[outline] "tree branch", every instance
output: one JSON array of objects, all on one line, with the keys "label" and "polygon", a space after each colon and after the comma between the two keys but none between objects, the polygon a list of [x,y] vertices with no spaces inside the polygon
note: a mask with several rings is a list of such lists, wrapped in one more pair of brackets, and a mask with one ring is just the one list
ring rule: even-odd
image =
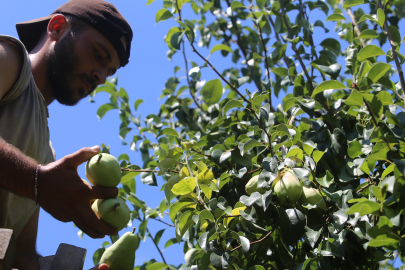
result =
[{"label": "tree branch", "polygon": [[[297,49],[296,48],[295,44],[291,44],[291,46],[296,55],[296,59],[297,57],[299,61],[306,77],[307,77],[311,91],[313,91],[313,88],[312,81],[309,75],[305,65]],[[279,1],[283,19],[288,31],[288,36],[291,40],[292,38],[291,28],[287,20],[286,13],[284,7],[284,3],[283,5],[282,1]]]},{"label": "tree branch", "polygon": [[[405,98],[405,81],[403,72],[402,67],[398,59],[398,57],[396,53],[396,47],[397,47],[394,42],[390,33],[386,17],[385,18],[384,23],[384,27],[385,33],[388,39],[391,46],[392,56],[396,64],[397,69],[399,74],[401,85],[404,97]],[[378,4],[381,9],[384,10],[384,8],[381,0],[378,0]],[[404,108],[405,106],[405,99],[404,100]]]},{"label": "tree branch", "polygon": [[167,225],[171,227],[176,227],[174,225],[167,223],[159,219],[150,217],[150,219],[152,219],[158,221]]},{"label": "tree branch", "polygon": [[[167,265],[167,263],[164,257],[162,252],[156,243],[152,235],[147,227],[146,228],[146,229],[148,233],[156,247],[160,254],[164,263]],[[168,267],[167,269],[169,269]]]},{"label": "tree branch", "polygon": [[[360,36],[361,33],[356,21],[354,14],[352,12],[351,8],[348,8],[347,10],[349,17],[350,17],[355,30],[358,36]],[[363,39],[359,38],[360,42],[361,42],[363,47],[367,46],[366,45]]]},{"label": "tree branch", "polygon": [[185,62],[186,71],[186,75],[187,81],[189,86],[190,94],[192,97],[194,101],[194,102],[197,106],[199,108],[202,110],[203,110],[201,106],[198,103],[195,96],[193,92],[192,93],[191,84],[189,79],[189,75],[188,64],[185,52],[185,43],[186,42],[182,41],[183,45],[183,54]]},{"label": "tree branch", "polygon": [[[134,170],[123,168],[121,168],[121,171],[125,171],[138,172],[149,172],[158,173],[161,171],[154,170],[142,169],[138,170]],[[168,168],[167,172],[179,173],[179,171],[169,170]]]},{"label": "tree branch", "polygon": [[[253,245],[259,243],[263,241],[272,234],[275,230],[274,228],[272,231],[270,231],[267,235],[260,239],[254,242],[251,242],[250,245]],[[230,252],[232,252],[242,247],[242,245],[239,245],[239,246],[231,250]],[[278,226],[276,222],[275,227],[277,227]]]},{"label": "tree branch", "polygon": [[[191,48],[192,46],[193,51],[202,59],[212,68],[217,75],[237,93],[246,103],[250,104],[251,102],[247,99],[238,91],[236,87],[235,87],[219,73],[211,63],[197,51],[193,44],[190,41]],[[188,36],[186,37],[191,41],[190,40]]]}]

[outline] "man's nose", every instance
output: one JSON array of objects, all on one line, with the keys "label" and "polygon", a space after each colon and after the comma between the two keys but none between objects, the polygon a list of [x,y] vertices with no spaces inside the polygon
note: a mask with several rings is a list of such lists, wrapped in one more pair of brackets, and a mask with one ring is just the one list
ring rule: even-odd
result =
[{"label": "man's nose", "polygon": [[107,71],[101,70],[93,70],[92,75],[92,77],[97,85],[104,84],[106,81],[107,75]]}]

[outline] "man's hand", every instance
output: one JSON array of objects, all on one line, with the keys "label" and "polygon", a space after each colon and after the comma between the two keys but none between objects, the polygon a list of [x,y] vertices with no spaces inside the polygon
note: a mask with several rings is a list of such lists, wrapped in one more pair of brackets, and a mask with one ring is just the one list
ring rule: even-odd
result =
[{"label": "man's hand", "polygon": [[102,265],[98,265],[88,270],[109,270],[109,267],[105,264],[100,264]]},{"label": "man's hand", "polygon": [[96,199],[116,198],[118,194],[118,188],[108,188],[92,186],[83,181],[79,176],[77,172],[78,166],[86,161],[100,151],[100,147],[96,146],[91,148],[83,148],[78,151],[63,158],[40,168],[38,175],[38,202],[41,207],[55,218],[61,221],[66,222],[72,221],[85,233],[93,238],[102,238],[106,235],[115,235],[118,233],[117,229],[107,224],[96,215],[91,208],[91,202]]}]

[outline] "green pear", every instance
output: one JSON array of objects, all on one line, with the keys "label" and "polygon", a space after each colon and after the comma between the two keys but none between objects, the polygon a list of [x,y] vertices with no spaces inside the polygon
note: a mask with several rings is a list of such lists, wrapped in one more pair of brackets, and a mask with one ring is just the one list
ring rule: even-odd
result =
[{"label": "green pear", "polygon": [[307,203],[313,205],[317,205],[316,211],[317,210],[326,211],[326,204],[319,192],[319,191],[313,188],[311,188],[303,187],[303,191],[299,201],[302,204]]},{"label": "green pear", "polygon": [[88,160],[85,168],[86,176],[89,181],[92,185],[104,187],[116,187],[120,183],[121,179],[121,169],[118,160],[113,156],[109,154],[104,153],[100,153],[94,156]]},{"label": "green pear", "polygon": [[128,223],[130,219],[130,210],[124,200],[118,197],[104,200],[102,199],[98,199],[93,202],[92,207],[93,211],[103,220],[108,224],[118,229],[118,231],[122,230]]},{"label": "green pear", "polygon": [[257,186],[258,181],[259,177],[259,175],[255,175],[257,176],[252,177],[245,186],[245,189],[248,195],[250,195],[255,192],[260,192],[258,193],[263,194],[267,191],[265,189],[259,188]]},{"label": "green pear", "polygon": [[134,268],[135,260],[135,253],[138,248],[140,243],[140,238],[135,233],[134,235],[135,227],[132,232],[127,232],[118,239],[115,243],[105,250],[100,260],[100,264],[104,263],[107,264],[110,270],[131,270]]},{"label": "green pear", "polygon": [[289,205],[293,204],[298,201],[301,196],[303,188],[301,186],[299,181],[291,171],[287,171],[281,179],[275,184],[274,188],[274,192],[277,196],[278,202],[282,205]]}]

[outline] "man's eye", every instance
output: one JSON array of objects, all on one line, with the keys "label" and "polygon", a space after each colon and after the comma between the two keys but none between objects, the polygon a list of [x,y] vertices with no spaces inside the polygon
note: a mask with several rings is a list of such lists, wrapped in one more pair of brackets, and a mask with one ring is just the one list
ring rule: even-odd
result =
[{"label": "man's eye", "polygon": [[102,56],[97,52],[99,51],[95,51],[96,57],[98,60],[102,60]]}]

